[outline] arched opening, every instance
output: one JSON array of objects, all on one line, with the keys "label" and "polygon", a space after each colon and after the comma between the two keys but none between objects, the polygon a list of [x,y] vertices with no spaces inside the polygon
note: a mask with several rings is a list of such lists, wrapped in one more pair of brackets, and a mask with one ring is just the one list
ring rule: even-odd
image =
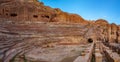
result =
[{"label": "arched opening", "polygon": [[38,18],[38,15],[33,15],[34,18]]},{"label": "arched opening", "polygon": [[88,43],[93,43],[93,39],[89,38],[88,41]]},{"label": "arched opening", "polygon": [[15,13],[11,13],[10,16],[15,17],[18,15]]},{"label": "arched opening", "polygon": [[51,18],[47,15],[43,15],[40,17],[47,18]]}]

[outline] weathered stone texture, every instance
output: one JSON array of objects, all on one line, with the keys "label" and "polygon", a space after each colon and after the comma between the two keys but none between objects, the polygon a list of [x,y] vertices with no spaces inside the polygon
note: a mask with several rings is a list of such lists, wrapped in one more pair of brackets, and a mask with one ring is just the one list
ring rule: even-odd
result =
[{"label": "weathered stone texture", "polygon": [[51,22],[65,22],[80,23],[84,23],[88,21],[84,21],[84,19],[80,16],[76,14],[71,14],[64,12],[59,9],[55,8],[57,9],[53,9],[47,6],[44,6],[43,3],[40,3],[36,0],[24,0],[16,1],[18,0],[10,1],[11,2],[7,3],[9,1],[5,0],[7,1],[2,1],[5,3],[1,3],[3,2],[1,1],[0,9],[1,7],[0,12],[0,17],[5,18],[12,20],[16,20],[15,21],[17,20],[22,21],[20,20],[31,21],[36,21]]},{"label": "weathered stone texture", "polygon": [[108,42],[115,43],[119,42],[120,44],[120,26],[118,26],[115,24],[109,24],[106,20],[100,19],[99,19],[95,21],[88,21],[84,19],[80,16],[76,14],[71,14],[63,11],[57,8],[54,8],[54,9],[48,6],[43,6],[45,5],[41,2],[36,1],[38,0],[0,0],[0,59],[1,59],[5,62],[7,62],[13,58],[16,54],[21,55],[22,55],[27,52],[36,48],[43,47],[43,48],[50,47],[55,47],[53,46],[57,43],[58,44],[84,44],[88,43],[89,39],[94,41],[92,42],[99,40],[103,42]]},{"label": "weathered stone texture", "polygon": [[118,41],[120,44],[120,26],[118,26],[118,34],[117,32],[118,37]]}]

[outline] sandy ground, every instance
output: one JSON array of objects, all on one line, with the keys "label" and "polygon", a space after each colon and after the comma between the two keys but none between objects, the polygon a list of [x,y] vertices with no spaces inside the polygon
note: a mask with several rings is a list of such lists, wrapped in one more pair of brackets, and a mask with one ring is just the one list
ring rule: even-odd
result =
[{"label": "sandy ground", "polygon": [[73,62],[76,58],[77,57],[80,55],[81,55],[82,52],[84,52],[85,48],[89,47],[89,45],[56,45],[55,47],[47,48],[37,48],[31,51],[25,55],[27,59],[28,60],[33,61],[37,62],[35,61],[42,62]]}]

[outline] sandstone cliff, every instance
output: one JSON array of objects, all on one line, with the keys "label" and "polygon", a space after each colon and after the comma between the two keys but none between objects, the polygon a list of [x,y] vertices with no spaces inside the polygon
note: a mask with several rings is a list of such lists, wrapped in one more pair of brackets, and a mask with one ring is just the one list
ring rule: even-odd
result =
[{"label": "sandstone cliff", "polygon": [[68,22],[77,23],[81,23],[88,22],[86,21],[80,16],[76,14],[71,14],[64,12],[59,9],[56,8],[56,9],[51,8],[47,6],[43,6],[45,5],[41,2],[40,3],[36,0],[18,0],[20,1],[16,0],[11,0],[13,1],[9,0],[1,0],[0,3],[1,1],[0,9],[1,7],[0,11],[0,15],[1,13],[0,17],[5,18],[12,20],[23,20],[32,21],[36,21],[51,22]]},{"label": "sandstone cliff", "polygon": [[54,47],[53,43],[54,44],[58,44],[56,45],[63,43],[63,44],[67,43],[80,44],[84,44],[89,43],[89,40],[93,40],[93,42],[99,41],[103,42],[114,43],[120,43],[120,26],[117,25],[113,23],[114,24],[109,24],[106,20],[102,19],[99,19],[95,21],[88,21],[84,19],[80,16],[76,14],[73,14],[65,12],[57,8],[52,8],[48,6],[43,6],[45,5],[41,2],[36,1],[38,0],[0,0],[0,59],[4,62],[10,62],[8,61],[13,60],[14,57],[19,56],[23,58],[25,54],[25,53],[29,52],[34,49],[42,47],[44,48],[47,47]]}]

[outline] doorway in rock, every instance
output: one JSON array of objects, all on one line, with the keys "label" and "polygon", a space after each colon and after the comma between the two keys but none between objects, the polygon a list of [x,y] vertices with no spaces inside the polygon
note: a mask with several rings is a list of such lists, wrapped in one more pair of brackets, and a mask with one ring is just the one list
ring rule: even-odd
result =
[{"label": "doorway in rock", "polygon": [[91,38],[89,38],[88,41],[88,43],[93,43],[93,39]]}]

